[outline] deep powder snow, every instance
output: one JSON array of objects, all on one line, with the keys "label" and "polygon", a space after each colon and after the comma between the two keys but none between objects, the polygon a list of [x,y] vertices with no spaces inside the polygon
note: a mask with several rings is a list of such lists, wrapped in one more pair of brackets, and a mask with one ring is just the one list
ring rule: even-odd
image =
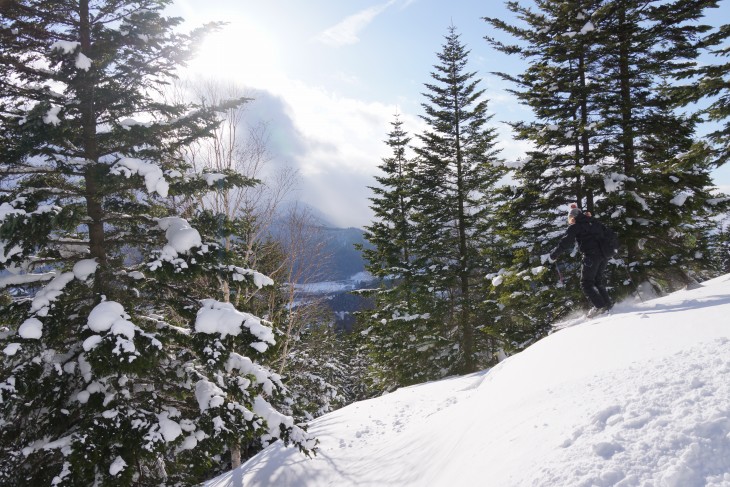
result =
[{"label": "deep powder snow", "polygon": [[309,429],[320,441],[319,454],[311,460],[277,442],[239,468],[207,483],[207,487],[397,486],[592,487],[730,487],[730,274],[704,283],[699,289],[687,290],[647,302],[619,305],[615,314],[560,330],[488,371],[405,388],[378,398],[356,403],[312,421]]}]

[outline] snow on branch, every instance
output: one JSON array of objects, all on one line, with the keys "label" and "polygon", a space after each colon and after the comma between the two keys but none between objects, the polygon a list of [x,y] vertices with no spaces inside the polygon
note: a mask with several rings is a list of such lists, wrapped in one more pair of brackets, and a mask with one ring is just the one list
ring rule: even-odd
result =
[{"label": "snow on branch", "polygon": [[257,384],[262,385],[265,393],[269,395],[273,394],[275,387],[283,387],[280,381],[280,377],[276,374],[272,374],[264,368],[254,362],[249,358],[233,352],[230,356],[226,364],[226,371],[229,373],[235,369],[244,375],[252,375],[256,380]]},{"label": "snow on branch", "polygon": [[691,193],[684,191],[682,191],[675,195],[675,196],[668,202],[672,204],[680,207],[684,205],[687,199],[691,197],[692,195]]},{"label": "snow on branch", "polygon": [[178,271],[187,268],[188,264],[180,257],[180,254],[187,255],[191,253],[193,248],[200,247],[199,253],[205,253],[208,249],[207,245],[203,245],[200,233],[195,229],[190,226],[186,219],[176,217],[161,218],[157,221],[159,228],[165,231],[166,238],[168,243],[159,251],[159,258],[147,264],[150,270],[154,271],[161,267],[164,262],[168,262],[176,266]]},{"label": "snow on branch", "polygon": [[211,186],[215,185],[218,181],[225,180],[226,176],[225,174],[215,173],[204,173],[203,172],[202,177],[206,182],[208,186]]},{"label": "snow on branch", "polygon": [[101,301],[91,312],[88,317],[87,326],[90,330],[98,334],[87,337],[82,346],[87,352],[95,348],[103,341],[102,333],[110,333],[115,336],[116,346],[112,352],[118,355],[126,354],[129,362],[135,360],[138,355],[134,341],[137,334],[150,339],[152,345],[161,350],[162,344],[154,336],[147,334],[129,320],[130,316],[125,312],[124,308],[120,303],[112,301]]},{"label": "snow on branch", "polygon": [[[18,245],[14,245],[11,249],[7,249],[7,242],[0,240],[0,264],[4,264],[10,259],[14,256],[22,253],[22,247]],[[0,284],[2,283],[2,278],[0,278]],[[1,284],[0,285],[0,288],[5,287]]]},{"label": "snow on branch", "polygon": [[233,273],[232,280],[238,282],[243,281],[247,277],[252,277],[255,286],[259,289],[266,286],[270,286],[274,285],[273,279],[263,274],[253,270],[231,265],[227,269]]},{"label": "snow on branch", "polygon": [[61,207],[54,205],[39,205],[35,211],[29,212],[15,207],[15,205],[22,204],[25,202],[25,198],[18,198],[10,203],[2,203],[0,206],[0,223],[9,216],[14,215],[38,215],[46,213],[57,213],[61,211]]},{"label": "snow on branch", "polygon": [[43,117],[43,123],[50,124],[55,126],[59,125],[61,121],[58,115],[60,114],[61,108],[60,106],[52,106],[48,111]]},{"label": "snow on branch", "polygon": [[206,299],[201,302],[203,307],[198,311],[195,324],[195,331],[199,333],[214,334],[220,334],[222,338],[228,335],[236,336],[241,333],[242,327],[246,327],[260,341],[252,343],[251,347],[262,353],[268,348],[268,344],[275,344],[273,329],[263,324],[260,319],[253,315],[236,310],[232,303],[221,302],[214,299]]},{"label": "snow on branch", "polygon": [[169,185],[165,179],[162,169],[156,164],[147,162],[134,158],[121,158],[112,168],[110,173],[114,175],[123,175],[128,178],[137,174],[144,177],[146,186],[149,193],[157,192],[162,197],[167,197],[169,189]]},{"label": "snow on branch", "polygon": [[604,185],[605,189],[608,193],[621,190],[623,187],[623,183],[627,181],[631,182],[635,182],[635,179],[626,175],[613,172],[604,178]]},{"label": "snow on branch", "polygon": [[66,54],[70,54],[74,52],[81,44],[77,41],[68,41],[60,40],[53,43],[50,47],[51,51],[58,50],[62,50]]},{"label": "snow on branch", "polygon": [[92,274],[96,272],[97,262],[93,259],[84,259],[75,264],[72,271],[60,274],[54,277],[52,281],[48,284],[35,295],[32,301],[30,312],[42,317],[47,315],[50,309],[51,304],[61,296],[66,285],[75,278],[84,281]]}]

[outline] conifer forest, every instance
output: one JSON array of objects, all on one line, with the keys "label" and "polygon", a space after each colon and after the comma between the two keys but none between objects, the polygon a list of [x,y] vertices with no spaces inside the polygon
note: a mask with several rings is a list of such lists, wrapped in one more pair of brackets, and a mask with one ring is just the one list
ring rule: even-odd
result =
[{"label": "conifer forest", "polygon": [[[375,217],[363,230],[367,244],[359,247],[374,284],[356,293],[367,301],[352,330],[338,330],[324,300],[302,298],[295,284],[326,279],[327,257],[316,219],[306,209],[284,204],[296,175],[262,170],[267,163],[265,126],[245,133],[236,128],[251,97],[235,87],[216,83],[190,84],[178,74],[204,37],[221,26],[213,22],[188,31],[164,11],[174,0],[0,0],[0,460],[0,486],[121,486],[196,485],[238,465],[278,439],[310,456],[317,454],[317,438],[307,432],[306,422],[337,408],[405,386],[486,369],[546,336],[555,322],[587,304],[579,283],[579,255],[564,255],[555,264],[544,261],[567,227],[567,206],[573,202],[616,231],[621,247],[608,266],[607,281],[612,298],[660,296],[730,271],[729,197],[718,190],[711,174],[730,159],[730,24],[711,28],[703,20],[722,5],[722,0],[518,0],[507,2],[510,19],[483,17],[483,44],[465,45],[455,24],[438,35],[442,44],[420,89],[422,131],[411,132],[399,113],[382,132],[388,155],[380,160],[369,204]],[[522,158],[510,161],[501,155],[489,91],[469,65],[470,56],[489,56],[493,51],[522,59],[522,72],[493,72],[509,83],[511,94],[531,112],[531,118],[510,124],[513,138],[531,148]]]}]

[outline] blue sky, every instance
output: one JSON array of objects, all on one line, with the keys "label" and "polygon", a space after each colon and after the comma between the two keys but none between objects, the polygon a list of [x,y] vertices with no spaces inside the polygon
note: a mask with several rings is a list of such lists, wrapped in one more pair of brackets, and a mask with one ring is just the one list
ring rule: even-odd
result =
[{"label": "blue sky", "polygon": [[[268,122],[271,136],[270,148],[274,163],[298,168],[300,180],[296,197],[329,215],[334,225],[363,227],[371,220],[367,186],[372,185],[381,158],[389,155],[384,142],[395,112],[400,113],[406,130],[413,134],[424,129],[420,119],[423,84],[431,81],[430,74],[450,25],[454,25],[471,52],[469,69],[478,73],[501,137],[502,156],[507,159],[517,159],[527,147],[511,139],[509,128],[502,122],[529,118],[531,114],[506,92],[507,84],[489,73],[495,71],[520,72],[520,60],[496,52],[482,38],[490,32],[482,16],[509,18],[502,0],[307,0],[176,0],[169,13],[184,17],[189,28],[214,19],[229,22],[225,28],[210,36],[189,68],[192,75],[230,79],[248,89],[255,100],[249,107],[251,117]],[[730,9],[726,4],[711,22],[730,22]],[[730,169],[724,170],[718,183],[730,182]]]}]

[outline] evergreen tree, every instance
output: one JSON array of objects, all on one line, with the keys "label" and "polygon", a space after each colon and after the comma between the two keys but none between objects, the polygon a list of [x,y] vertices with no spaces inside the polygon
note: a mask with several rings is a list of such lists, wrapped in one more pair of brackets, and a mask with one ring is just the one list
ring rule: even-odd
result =
[{"label": "evergreen tree", "polygon": [[[701,235],[702,229],[695,224],[706,219],[706,202],[715,200],[709,192],[709,173],[712,168],[706,151],[699,147],[687,154],[695,131],[681,128],[688,122],[693,129],[693,119],[679,120],[669,110],[665,80],[677,78],[685,68],[693,64],[699,53],[701,34],[709,30],[708,26],[696,23],[711,8],[717,8],[717,2],[704,0],[678,0],[671,2],[649,2],[646,6],[624,1],[609,2],[594,14],[598,28],[610,34],[601,50],[604,54],[599,71],[609,83],[601,100],[604,130],[615,133],[609,152],[614,161],[606,185],[605,213],[620,216],[621,237],[626,246],[626,258],[640,278],[646,277],[658,283],[664,280],[669,290],[675,283],[685,284],[693,280],[693,272],[674,273],[678,267],[689,270],[702,268],[702,262],[693,262],[696,255],[707,255],[706,247],[691,248],[702,242],[677,238],[689,230]],[[677,138],[658,160],[653,141],[665,139],[668,127]],[[672,207],[677,218],[670,222],[661,216],[662,209]],[[694,200],[694,205],[676,204],[681,200]],[[669,274],[665,259],[674,260]],[[691,160],[684,164],[674,162],[682,158]],[[690,258],[676,259],[683,254]],[[696,184],[704,177],[704,184]]]},{"label": "evergreen tree", "polygon": [[473,372],[490,361],[494,351],[487,334],[479,331],[490,321],[480,312],[481,299],[476,292],[483,280],[484,269],[489,267],[480,253],[481,241],[492,203],[494,186],[504,172],[496,147],[496,129],[487,126],[491,118],[487,111],[487,100],[483,98],[484,91],[479,89],[476,73],[467,71],[468,51],[460,41],[456,29],[451,26],[441,52],[437,54],[439,61],[432,73],[433,83],[426,85],[423,121],[427,123],[427,130],[418,136],[420,143],[415,149],[418,156],[413,185],[416,192],[413,218],[416,228],[414,264],[417,268],[416,303],[421,314],[427,313],[434,327],[431,331],[433,336],[447,338],[429,350],[433,363],[444,363],[438,373]]},{"label": "evergreen tree", "polygon": [[525,72],[517,76],[506,73],[496,73],[517,86],[511,92],[534,111],[536,121],[512,123],[516,138],[528,141],[533,148],[525,159],[512,164],[512,176],[516,183],[502,189],[501,198],[507,203],[497,210],[498,231],[508,252],[506,268],[492,275],[496,295],[502,308],[501,333],[518,349],[548,330],[551,322],[566,312],[581,298],[575,264],[562,265],[556,271],[541,267],[536,256],[548,250],[567,225],[564,209],[570,201],[595,213],[595,192],[601,181],[597,169],[606,156],[597,124],[600,120],[596,99],[602,87],[594,81],[598,55],[592,47],[600,35],[591,20],[589,12],[597,7],[597,1],[584,0],[572,2],[539,2],[537,12],[512,1],[507,6],[516,16],[526,21],[526,27],[514,26],[494,17],[484,19],[493,27],[508,33],[521,42],[514,45],[504,43],[489,35],[486,39],[499,50],[531,60]]},{"label": "evergreen tree", "polygon": [[[693,82],[679,90],[679,104],[684,105],[705,98],[712,100],[708,108],[704,110],[710,122],[717,122],[720,126],[709,135],[710,139],[717,145],[716,165],[722,165],[730,159],[730,99],[730,84],[727,80],[727,74],[730,70],[730,62],[719,62],[715,64],[696,64],[684,71],[681,78],[692,78]],[[730,25],[724,25],[718,29],[708,34],[702,42],[703,47],[717,58],[727,58],[730,54],[730,47],[727,47],[726,41],[730,35]]]},{"label": "evergreen tree", "polygon": [[[515,253],[516,260],[503,281],[524,288],[548,290],[555,298],[557,293],[546,286],[553,278],[536,270],[539,279],[525,282],[509,277],[524,275],[536,261],[536,256],[551,249],[564,228],[566,203],[574,201],[617,230],[622,246],[621,259],[612,261],[610,284],[619,288],[627,284],[625,264],[630,264],[632,273],[666,290],[676,283],[688,283],[707,265],[705,249],[694,247],[706,243],[703,223],[709,214],[722,210],[710,194],[710,163],[706,147],[693,144],[695,117],[679,117],[673,111],[665,80],[675,78],[697,55],[699,35],[708,28],[694,22],[717,2],[681,0],[670,2],[593,1],[581,0],[562,2],[536,1],[536,11],[511,1],[507,6],[527,23],[525,27],[512,26],[498,19],[485,19],[494,27],[514,36],[519,42],[512,46],[487,37],[497,49],[531,59],[531,64],[521,76],[502,75],[517,84],[516,94],[534,110],[536,122],[515,124],[518,137],[531,141],[536,148],[515,172],[517,185],[504,193],[521,211],[533,205],[529,215],[505,226],[504,233],[517,247],[529,250]],[[551,307],[524,317],[540,328],[559,313],[559,309],[580,299],[573,290]],[[504,301],[515,295],[519,298],[512,308],[523,315],[522,294],[507,285],[501,295]],[[576,264],[570,263],[566,275],[574,277]],[[566,288],[579,289],[573,279]]]},{"label": "evergreen tree", "polygon": [[15,297],[2,304],[0,387],[0,482],[4,485],[133,485],[190,484],[203,480],[231,444],[265,443],[280,437],[308,451],[314,444],[305,432],[275,408],[285,390],[278,376],[259,363],[275,341],[271,324],[212,298],[217,290],[195,284],[223,279],[259,288],[272,281],[254,270],[237,266],[220,242],[220,225],[227,226],[226,218],[203,212],[186,220],[175,215],[164,201],[171,195],[210,190],[211,185],[232,186],[254,183],[233,173],[182,177],[187,168],[175,155],[178,148],[210,133],[219,121],[215,111],[243,102],[239,99],[219,107],[166,104],[157,98],[206,29],[187,34],[175,33],[180,20],[162,15],[167,0],[113,1],[66,0],[55,2],[5,2],[0,21],[0,169],[2,188],[0,202],[0,285]]},{"label": "evergreen tree", "polygon": [[415,229],[413,219],[413,188],[415,161],[406,155],[411,139],[402,127],[403,122],[396,116],[386,142],[392,152],[391,156],[383,159],[379,167],[383,174],[375,177],[379,185],[371,188],[374,194],[371,206],[375,216],[374,222],[365,228],[364,236],[373,246],[361,249],[369,272],[380,281],[380,288],[370,293],[374,300],[374,309],[362,312],[359,316],[362,337],[371,365],[368,375],[371,389],[375,391],[391,390],[399,386],[422,382],[434,377],[429,350],[435,343],[442,342],[440,346],[446,346],[442,339],[433,334],[429,317],[418,312],[417,291],[414,287],[421,282],[415,275],[413,244],[415,239]]}]

